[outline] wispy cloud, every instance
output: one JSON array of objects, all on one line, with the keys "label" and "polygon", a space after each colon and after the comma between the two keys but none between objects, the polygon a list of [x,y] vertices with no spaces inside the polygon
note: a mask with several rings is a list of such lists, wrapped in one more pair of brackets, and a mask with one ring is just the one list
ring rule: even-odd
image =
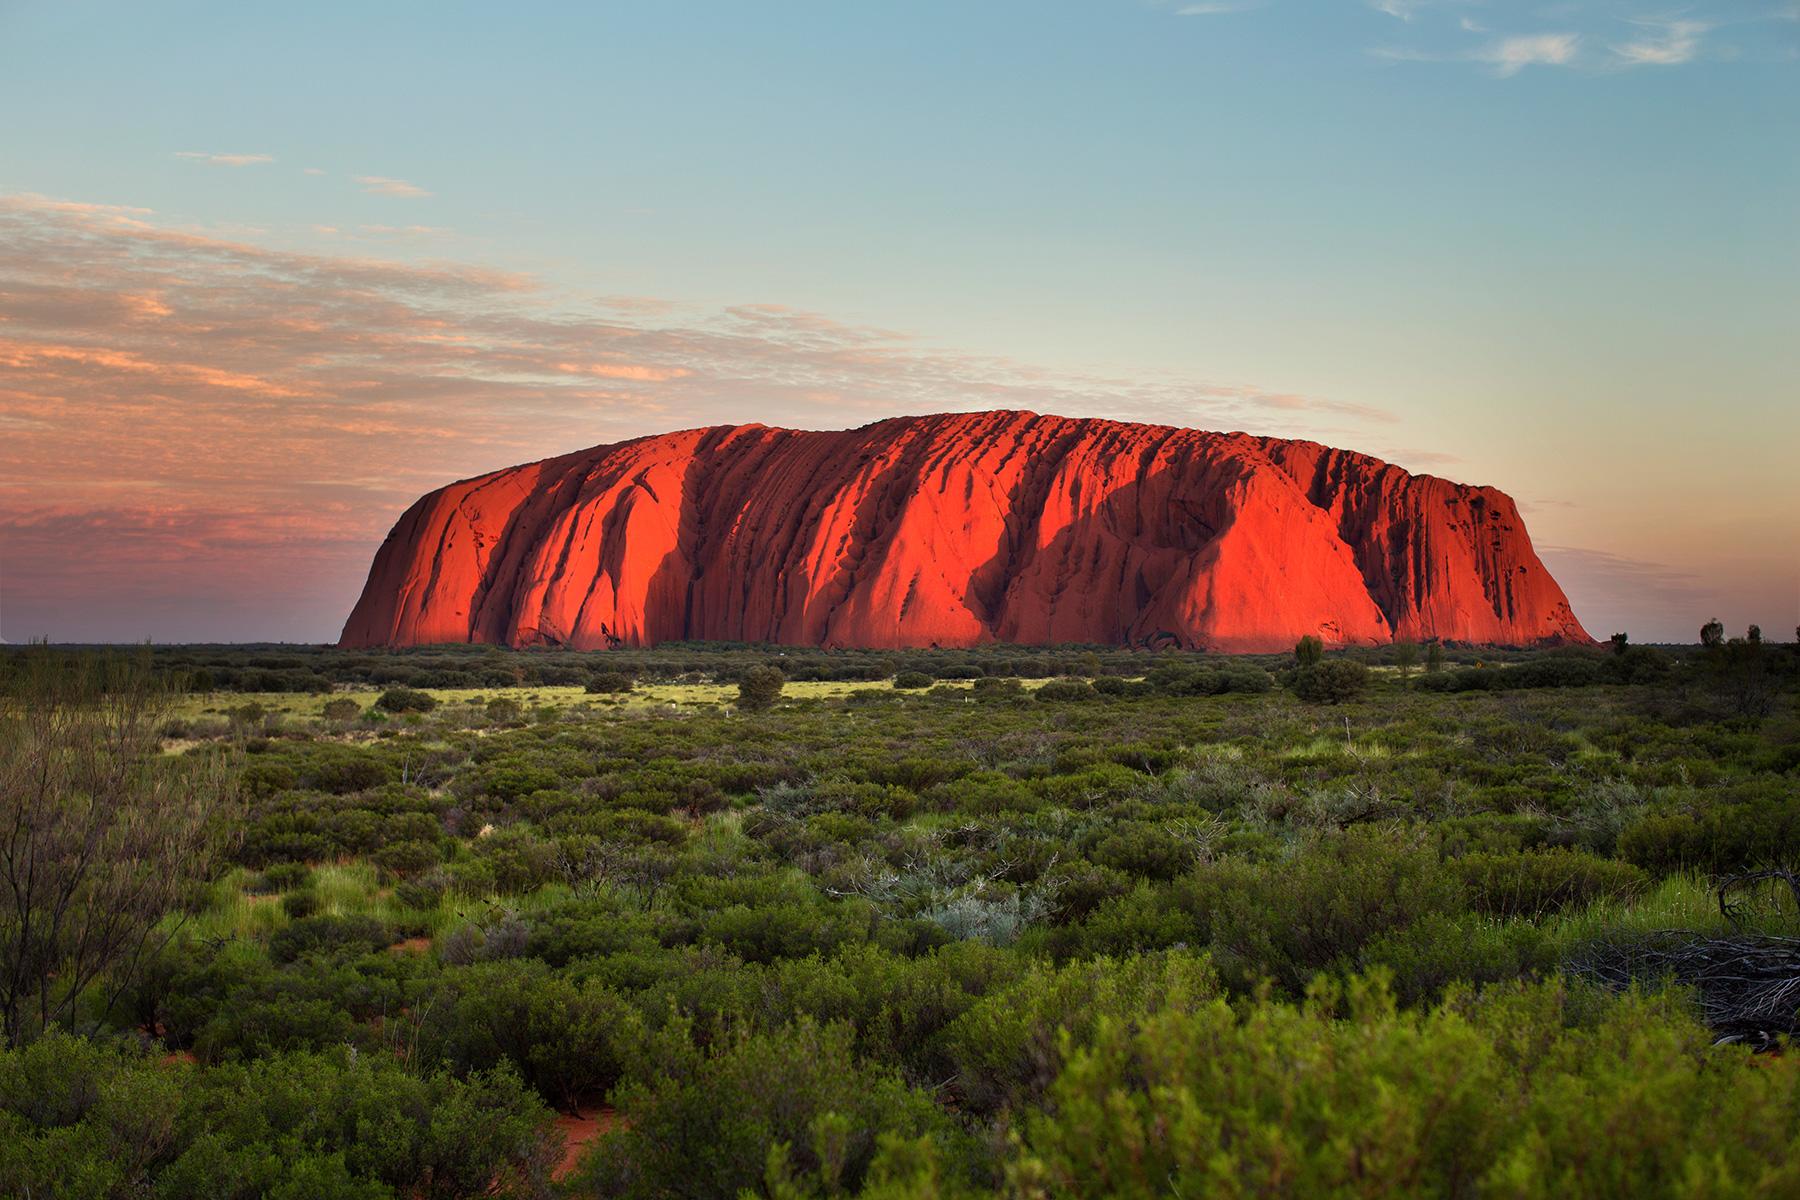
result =
[{"label": "wispy cloud", "polygon": [[302,169],[302,173],[311,176],[322,176],[327,173],[324,169],[315,167],[306,167]]},{"label": "wispy cloud", "polygon": [[1474,56],[1477,60],[1490,64],[1501,77],[1510,77],[1530,66],[1568,66],[1575,62],[1581,35],[1574,33],[1547,33],[1501,38],[1491,43]]},{"label": "wispy cloud", "polygon": [[1499,78],[1511,78],[1530,66],[1572,67],[1578,63],[1582,35],[1570,32],[1511,36],[1491,40],[1476,48],[1427,49],[1414,46],[1379,46],[1369,52],[1375,57],[1392,63],[1477,63],[1487,65]]},{"label": "wispy cloud", "polygon": [[379,176],[354,176],[354,181],[363,186],[364,190],[371,194],[395,197],[410,198],[427,197],[433,195],[430,191],[409,182],[394,178]]},{"label": "wispy cloud", "polygon": [[1225,15],[1247,11],[1256,6],[1253,0],[1208,0],[1208,2],[1182,4],[1173,10],[1175,16],[1192,17]]},{"label": "wispy cloud", "polygon": [[444,227],[416,224],[401,226],[382,224],[364,224],[357,227],[360,233],[371,237],[388,238],[439,238],[449,236],[452,231]]},{"label": "wispy cloud", "polygon": [[239,167],[271,163],[276,161],[273,155],[256,153],[221,153],[190,151],[176,151],[174,157],[216,165]]},{"label": "wispy cloud", "polygon": [[[362,255],[297,253],[167,226],[144,209],[0,195],[0,552],[6,553],[8,637],[333,636],[389,523],[417,494],[455,478],[645,433],[747,419],[817,428],[852,425],[899,413],[1010,407],[1077,415],[1099,415],[1357,443],[1393,417],[1371,406],[1250,385],[1161,376],[1121,378],[1050,371],[1012,360],[930,347],[901,332],[856,325],[771,303],[704,310],[652,297],[558,297],[529,276],[451,263],[399,263]],[[287,594],[304,577],[304,605]],[[122,596],[114,611],[91,597]]]},{"label": "wispy cloud", "polygon": [[1397,19],[1410,22],[1419,12],[1429,4],[1430,0],[1370,0],[1370,7],[1376,11]]},{"label": "wispy cloud", "polygon": [[1609,47],[1614,56],[1624,65],[1678,65],[1691,62],[1699,52],[1701,37],[1712,29],[1708,23],[1690,20],[1637,20],[1634,24],[1652,31],[1650,35]]},{"label": "wispy cloud", "polygon": [[1373,406],[1293,394],[1252,392],[1243,397],[1250,403],[1262,408],[1283,411],[1306,411],[1335,413],[1364,421],[1390,423],[1399,420],[1395,414]]},{"label": "wispy cloud", "polygon": [[[1750,33],[1788,15],[1753,6],[1753,0],[1718,2],[1704,20],[1677,12],[1665,15],[1617,6],[1602,6],[1574,0],[1531,8],[1532,20],[1563,26],[1561,31],[1537,32],[1507,28],[1509,12],[1493,4],[1470,13],[1471,0],[1367,0],[1370,8],[1408,24],[1408,42],[1379,45],[1369,53],[1388,62],[1483,64],[1500,78],[1511,78],[1531,67],[1561,67],[1601,75],[1642,66],[1679,66],[1707,58],[1718,60],[1772,61],[1771,44],[1779,39],[1762,36],[1752,45]],[[1735,28],[1743,37],[1736,43],[1727,36]]]}]

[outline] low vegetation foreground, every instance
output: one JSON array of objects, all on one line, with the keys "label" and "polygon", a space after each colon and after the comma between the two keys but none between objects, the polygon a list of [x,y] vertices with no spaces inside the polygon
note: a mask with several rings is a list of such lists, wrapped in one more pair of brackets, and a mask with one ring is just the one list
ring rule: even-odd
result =
[{"label": "low vegetation foreground", "polygon": [[1077,648],[875,653],[691,644],[589,654],[462,647],[402,651],[170,648],[118,656],[33,647],[0,657],[0,1196],[124,1198],[1253,1196],[1716,1197],[1800,1195],[1800,1066],[1789,1050],[1800,992],[1800,649],[1708,630],[1702,649],[1582,648],[1526,654],[1413,648],[1229,658]]}]

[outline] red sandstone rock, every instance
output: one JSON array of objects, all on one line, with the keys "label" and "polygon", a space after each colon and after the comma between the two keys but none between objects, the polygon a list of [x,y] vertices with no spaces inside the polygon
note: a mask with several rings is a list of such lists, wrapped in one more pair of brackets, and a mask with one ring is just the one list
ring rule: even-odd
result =
[{"label": "red sandstone rock", "polygon": [[1562,592],[1535,554],[1513,501],[1503,493],[1407,472],[1370,457],[1306,442],[1006,411],[891,419],[851,431],[805,432],[752,425],[691,430],[595,448],[453,484],[415,502],[382,545],[340,642],[347,647],[465,642],[597,648],[690,639],[872,647],[964,646],[987,642],[1169,645],[1241,652],[1284,650],[1306,633],[1335,645],[1430,639],[1505,645],[1589,641]]}]

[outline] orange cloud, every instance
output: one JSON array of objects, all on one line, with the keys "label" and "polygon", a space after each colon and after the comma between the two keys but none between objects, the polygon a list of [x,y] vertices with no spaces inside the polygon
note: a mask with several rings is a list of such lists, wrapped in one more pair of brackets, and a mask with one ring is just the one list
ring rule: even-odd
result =
[{"label": "orange cloud", "polygon": [[752,420],[827,428],[900,412],[1017,407],[1279,432],[1329,432],[1283,422],[1380,419],[1374,410],[1179,379],[1125,380],[1055,374],[1003,359],[929,350],[905,335],[768,304],[700,314],[649,297],[554,304],[530,276],[472,266],[298,253],[159,225],[146,209],[11,196],[0,198],[0,549],[6,567],[0,637],[325,639],[334,636],[372,554],[399,511],[425,489],[502,466],[674,427]]},{"label": "orange cloud", "polygon": [[407,181],[388,177],[376,176],[354,176],[354,181],[364,186],[364,190],[372,194],[406,198],[417,198],[430,197],[432,193]]},{"label": "orange cloud", "polygon": [[685,377],[692,373],[684,368],[602,363],[557,363],[557,369],[565,373],[642,382],[662,382]]}]

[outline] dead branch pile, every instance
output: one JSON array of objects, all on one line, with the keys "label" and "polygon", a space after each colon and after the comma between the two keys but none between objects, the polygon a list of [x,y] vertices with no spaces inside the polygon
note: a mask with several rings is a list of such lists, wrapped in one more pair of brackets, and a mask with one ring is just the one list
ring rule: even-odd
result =
[{"label": "dead branch pile", "polygon": [[1766,1049],[1800,1032],[1800,936],[1791,936],[1800,907],[1800,876],[1791,870],[1778,869],[1735,875],[1720,881],[1718,903],[1733,932],[1722,936],[1675,930],[1596,941],[1572,957],[1567,965],[1571,970],[1617,988],[1675,981],[1694,990],[1704,1019],[1719,1035],[1719,1042],[1742,1042]]}]

